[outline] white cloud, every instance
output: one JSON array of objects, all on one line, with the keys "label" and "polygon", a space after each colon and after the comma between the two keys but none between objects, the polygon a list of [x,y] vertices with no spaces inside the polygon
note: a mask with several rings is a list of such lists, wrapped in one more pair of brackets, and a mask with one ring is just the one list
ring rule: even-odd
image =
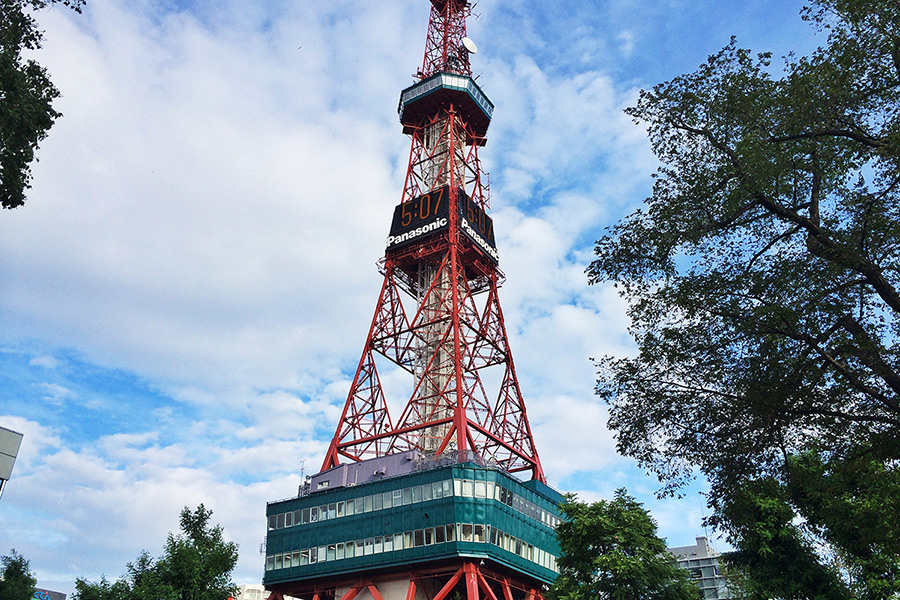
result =
[{"label": "white cloud", "polygon": [[35,357],[29,361],[29,365],[34,366],[39,366],[51,370],[58,368],[62,363],[61,361],[52,356],[46,355]]},{"label": "white cloud", "polygon": [[634,36],[631,31],[625,30],[618,34],[616,39],[620,41],[620,50],[623,55],[627,56],[631,55],[634,49]]},{"label": "white cloud", "polygon": [[60,404],[67,400],[76,398],[77,394],[73,391],[61,385],[48,383],[39,384],[46,395],[44,397],[48,402],[55,404]]}]

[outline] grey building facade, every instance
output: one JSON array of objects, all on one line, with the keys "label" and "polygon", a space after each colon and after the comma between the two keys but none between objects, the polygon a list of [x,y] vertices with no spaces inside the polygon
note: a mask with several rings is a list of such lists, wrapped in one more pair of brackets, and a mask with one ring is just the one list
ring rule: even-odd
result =
[{"label": "grey building facade", "polygon": [[706,537],[697,537],[695,545],[680,547],[669,548],[668,552],[675,556],[677,562],[680,567],[689,571],[691,580],[698,584],[703,600],[728,599],[733,597],[726,583],[725,578],[721,576],[718,563],[718,552],[711,547]]}]

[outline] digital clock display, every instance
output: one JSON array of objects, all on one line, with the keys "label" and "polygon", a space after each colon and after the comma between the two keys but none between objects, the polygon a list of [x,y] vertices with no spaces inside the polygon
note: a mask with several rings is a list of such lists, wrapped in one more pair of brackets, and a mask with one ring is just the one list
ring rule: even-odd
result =
[{"label": "digital clock display", "polygon": [[421,241],[434,234],[445,229],[449,226],[449,187],[445,186],[398,205],[395,209],[392,223],[386,246],[388,252],[404,247],[414,242]]},{"label": "digital clock display", "polygon": [[[449,204],[449,186],[444,186],[395,207],[390,233],[387,239],[386,249],[388,253],[426,239],[448,228],[450,219]],[[500,262],[496,248],[492,220],[479,205],[468,196],[463,189],[458,189],[458,218],[460,231],[496,262]]]}]

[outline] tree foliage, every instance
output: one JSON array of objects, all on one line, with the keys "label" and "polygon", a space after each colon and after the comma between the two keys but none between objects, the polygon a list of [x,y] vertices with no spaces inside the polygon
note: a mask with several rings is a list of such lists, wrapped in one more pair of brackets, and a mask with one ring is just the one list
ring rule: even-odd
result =
[{"label": "tree foliage", "polygon": [[201,504],[194,512],[185,507],[180,514],[181,535],[168,534],[163,555],[156,561],[144,550],[135,562],[126,565],[126,574],[112,584],[104,577],[98,582],[89,582],[83,579],[77,579],[74,600],[221,600],[235,594],[236,587],[231,579],[231,573],[237,563],[238,555],[237,545],[224,539],[222,526],[210,524],[211,512]]},{"label": "tree foliage", "polygon": [[773,478],[750,482],[725,504],[723,511],[729,522],[737,549],[722,556],[722,562],[733,571],[743,574],[738,587],[745,597],[762,600],[818,598],[824,600],[850,600],[852,596],[849,589],[834,570],[821,562],[815,549],[801,530],[792,522],[795,515],[785,496],[785,491]]},{"label": "tree foliage", "polygon": [[560,574],[547,595],[548,600],[696,600],[699,590],[688,580],[686,571],[678,567],[673,557],[667,553],[664,540],[658,537],[656,524],[639,503],[624,490],[618,490],[613,500],[584,504],[571,496],[560,506],[566,519],[556,528],[562,554],[558,562]]},{"label": "tree foliage", "polygon": [[[768,54],[754,55],[733,42],[694,71],[644,91],[629,114],[647,125],[652,146],[662,165],[645,208],[626,217],[596,243],[596,257],[587,270],[592,283],[613,280],[627,299],[638,352],[634,358],[602,358],[597,392],[611,404],[610,426],[617,431],[618,448],[655,472],[671,493],[700,470],[711,483],[712,520],[739,546],[764,539],[751,533],[762,489],[785,507],[787,524],[798,514],[804,524],[795,533],[811,545],[816,564],[826,565],[829,553],[855,595],[877,597],[900,590],[900,549],[884,540],[900,540],[896,500],[900,486],[900,196],[900,7],[894,0],[816,0],[803,16],[827,35],[824,46],[808,57],[787,56],[779,73]],[[753,551],[773,557],[762,545]]]},{"label": "tree foliage", "polygon": [[13,549],[10,554],[0,557],[0,563],[3,567],[0,571],[0,599],[7,600],[29,600],[33,597],[37,580],[31,569],[28,561]]},{"label": "tree foliage", "polygon": [[25,203],[25,190],[30,187],[31,175],[30,164],[34,161],[36,149],[60,114],[51,104],[61,94],[50,80],[46,70],[34,60],[22,58],[22,51],[34,51],[40,48],[44,37],[31,13],[52,4],[62,4],[80,13],[86,0],[0,0],[0,204],[4,208],[15,208]]}]

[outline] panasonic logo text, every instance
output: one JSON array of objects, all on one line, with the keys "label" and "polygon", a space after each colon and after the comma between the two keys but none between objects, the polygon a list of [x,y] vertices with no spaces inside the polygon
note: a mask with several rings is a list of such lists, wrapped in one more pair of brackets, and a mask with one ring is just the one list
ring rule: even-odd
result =
[{"label": "panasonic logo text", "polygon": [[486,252],[497,262],[499,262],[499,254],[470,224],[464,217],[461,221],[463,230]]},{"label": "panasonic logo text", "polygon": [[389,248],[394,245],[413,240],[421,236],[448,226],[448,218],[442,217],[426,225],[421,226],[399,235],[395,236],[388,236],[386,247]]}]

